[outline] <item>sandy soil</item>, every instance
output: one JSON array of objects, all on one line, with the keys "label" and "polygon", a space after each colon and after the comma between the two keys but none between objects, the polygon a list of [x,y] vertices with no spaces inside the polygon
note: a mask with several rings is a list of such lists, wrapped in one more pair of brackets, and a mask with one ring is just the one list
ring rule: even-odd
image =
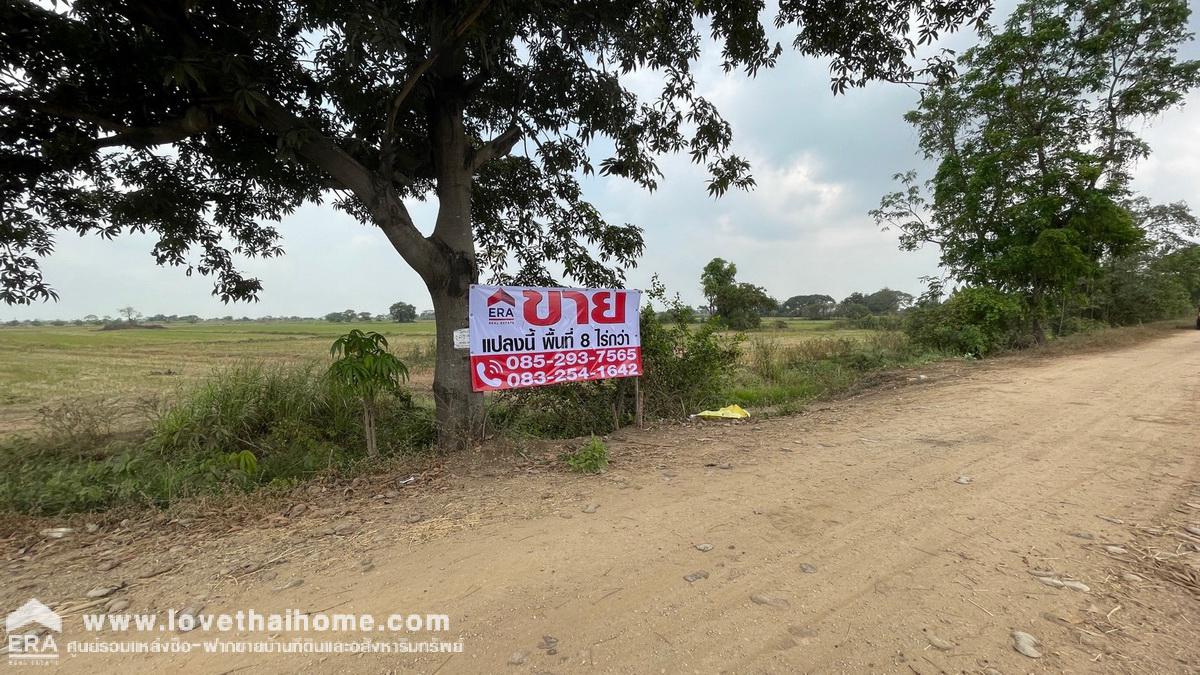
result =
[{"label": "sandy soil", "polygon": [[[34,595],[67,612],[61,643],[87,637],[80,626],[79,607],[90,588],[125,584],[111,596],[149,613],[203,605],[203,612],[298,610],[387,614],[397,612],[448,613],[459,654],[63,656],[58,667],[73,672],[172,670],[188,672],[848,672],[1200,672],[1200,539],[1184,528],[1200,526],[1200,332],[1182,332],[1131,349],[1050,359],[1014,359],[973,366],[945,366],[903,374],[899,383],[798,416],[728,425],[691,425],[621,433],[610,439],[614,462],[602,477],[573,477],[555,467],[553,446],[431,462],[416,473],[309,489],[270,516],[229,514],[224,522],[188,513],[79,530],[61,540],[19,536],[6,544],[6,581],[0,595],[7,611]],[[1036,637],[1039,659],[1014,650],[1014,630]],[[289,641],[292,634],[227,633],[225,639]],[[215,634],[195,631],[172,637],[198,642]]]}]

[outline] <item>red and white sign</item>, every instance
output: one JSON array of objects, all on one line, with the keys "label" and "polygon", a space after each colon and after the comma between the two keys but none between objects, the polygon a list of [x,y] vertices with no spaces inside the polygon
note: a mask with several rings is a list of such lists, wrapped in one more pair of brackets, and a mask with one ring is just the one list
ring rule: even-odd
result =
[{"label": "red and white sign", "polygon": [[555,288],[473,285],[470,289],[469,343],[473,391],[488,391],[642,375],[639,320],[640,291],[632,290]]}]

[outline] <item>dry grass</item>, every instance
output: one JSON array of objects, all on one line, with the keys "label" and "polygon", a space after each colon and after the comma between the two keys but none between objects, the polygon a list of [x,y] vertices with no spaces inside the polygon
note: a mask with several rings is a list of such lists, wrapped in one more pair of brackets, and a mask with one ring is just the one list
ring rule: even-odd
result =
[{"label": "dry grass", "polygon": [[180,390],[219,370],[247,361],[267,365],[327,363],[330,342],[351,327],[365,327],[385,334],[393,351],[412,364],[412,387],[419,392],[432,387],[433,322],[351,324],[282,322],[171,324],[163,331],[100,331],[94,327],[34,327],[0,328],[0,435],[30,431],[38,426],[41,410],[71,403],[92,401],[124,410],[139,410],[174,398]]},{"label": "dry grass", "polygon": [[1052,340],[1042,346],[1012,353],[1013,355],[1054,357],[1078,353],[1084,353],[1132,347],[1147,341],[1168,336],[1179,330],[1195,330],[1194,325],[1181,323],[1177,320],[1168,320],[1143,325],[1111,328],[1075,334]]},{"label": "dry grass", "polygon": [[[375,330],[387,336],[392,350],[410,365],[412,389],[419,395],[431,390],[435,349],[433,322],[344,324],[315,321],[280,321],[276,322],[206,322],[195,324],[169,324],[165,330],[101,331],[95,327],[53,326],[0,328],[0,435],[32,431],[39,427],[40,409],[91,402],[128,411],[115,424],[117,430],[140,423],[144,415],[134,414],[176,399],[179,391],[210,375],[213,371],[246,362],[268,365],[327,363],[329,345],[336,336],[353,327]],[[769,320],[750,336],[772,340],[783,349],[812,350],[828,349],[829,340],[850,342],[871,335],[873,331],[837,329],[832,321],[785,320],[781,329]],[[822,346],[807,346],[815,340]]]}]

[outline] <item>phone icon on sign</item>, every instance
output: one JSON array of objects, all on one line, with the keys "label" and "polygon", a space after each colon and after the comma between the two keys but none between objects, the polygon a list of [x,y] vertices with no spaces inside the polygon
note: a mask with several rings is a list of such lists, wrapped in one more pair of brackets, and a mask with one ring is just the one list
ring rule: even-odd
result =
[{"label": "phone icon on sign", "polygon": [[499,388],[504,382],[498,378],[490,378],[485,372],[485,368],[487,365],[491,365],[497,370],[494,364],[490,364],[483,362],[478,362],[476,365],[476,373],[482,383],[490,387]]}]

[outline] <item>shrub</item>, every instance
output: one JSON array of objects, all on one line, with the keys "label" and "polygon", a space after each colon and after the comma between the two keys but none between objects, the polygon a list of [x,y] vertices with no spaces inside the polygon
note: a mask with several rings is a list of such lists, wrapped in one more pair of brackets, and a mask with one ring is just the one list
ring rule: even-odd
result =
[{"label": "shrub", "polygon": [[903,316],[896,314],[885,314],[883,315],[868,315],[840,320],[836,324],[838,328],[851,328],[873,330],[900,331],[904,326]]},{"label": "shrub", "polygon": [[774,382],[779,380],[784,372],[785,365],[782,359],[783,348],[778,340],[771,338],[755,337],[750,341],[749,360],[749,367],[752,372],[767,382]]},{"label": "shrub", "polygon": [[852,350],[838,358],[837,361],[856,371],[863,372],[896,366],[917,356],[919,350],[904,333],[881,331],[867,336],[859,341],[857,348]]},{"label": "shrub", "polygon": [[363,421],[368,457],[378,457],[377,422],[380,400],[387,395],[402,394],[402,383],[407,382],[409,373],[406,365],[389,351],[386,337],[376,332],[365,332],[355,329],[339,337],[333,342],[330,352],[334,360],[327,370],[327,375],[335,386],[353,394],[362,403]]},{"label": "shrub", "polygon": [[489,422],[499,428],[521,435],[549,438],[567,438],[606,433],[631,420],[633,413],[633,383],[628,380],[606,380],[561,384],[536,388],[508,390],[501,393],[489,410]]},{"label": "shrub", "polygon": [[572,471],[579,473],[600,473],[608,466],[609,460],[607,447],[604,442],[594,436],[592,436],[587,444],[581,448],[572,452],[563,453],[560,458],[569,466]]},{"label": "shrub", "polygon": [[1052,326],[1055,336],[1060,337],[1083,333],[1089,333],[1107,329],[1111,327],[1107,323],[1091,318],[1079,316],[1068,316],[1061,320],[1052,322]]},{"label": "shrub", "polygon": [[[0,443],[0,461],[7,468],[0,478],[0,508],[29,513],[46,514],[103,509],[121,503],[164,505],[185,497],[289,483],[329,469],[353,468],[362,460],[363,433],[360,402],[313,367],[266,367],[254,365],[241,365],[215,372],[209,379],[183,394],[178,403],[162,411],[146,431],[114,441],[103,419],[74,416],[69,427],[35,437],[11,438]],[[408,396],[391,393],[379,399],[377,425],[382,451],[391,453],[430,445],[434,437],[432,411],[415,405]],[[68,430],[71,438],[88,439],[91,448],[86,454],[62,443]],[[108,438],[102,444],[90,440]]]},{"label": "shrub", "polygon": [[241,364],[217,372],[188,392],[159,418],[152,431],[153,444],[168,456],[222,453],[262,446],[264,442],[278,440],[282,445],[310,434],[313,421],[322,426],[330,436],[359,438],[359,412],[355,400],[327,385],[321,373],[311,366],[297,368],[267,367],[259,365]]},{"label": "shrub", "polygon": [[1022,302],[1015,296],[985,287],[962,288],[943,303],[921,305],[907,312],[905,326],[906,333],[917,343],[935,349],[978,357],[1011,347],[1018,337],[1024,312]]},{"label": "shrub", "polygon": [[680,322],[670,327],[643,319],[641,329],[643,365],[644,374],[641,384],[645,413],[652,417],[669,418],[682,417],[721,401],[723,391],[726,387],[740,357],[742,336],[727,337],[720,335],[718,325],[712,321],[694,327]]},{"label": "shrub", "polygon": [[39,423],[46,441],[41,446],[54,449],[56,455],[65,455],[77,457],[94,456],[98,451],[102,456],[108,454],[103,451],[104,446],[112,440],[117,423],[126,413],[114,398],[94,398],[70,398],[46,404],[38,409]]},{"label": "shrub", "polygon": [[432,340],[410,342],[403,354],[403,361],[412,366],[419,366],[432,367],[436,361],[436,342]]},{"label": "shrub", "polygon": [[[365,445],[358,396],[325,377],[315,366],[271,367],[243,364],[218,372],[190,392],[160,418],[152,432],[154,444],[164,455],[213,454],[249,450],[255,452],[264,466],[273,466],[273,455],[284,455],[306,467],[328,459],[330,444],[345,452]],[[434,434],[429,412],[417,407],[405,391],[390,391],[379,396],[377,420],[382,450],[394,450],[429,444]],[[301,456],[312,452],[317,456],[301,462]]]}]

